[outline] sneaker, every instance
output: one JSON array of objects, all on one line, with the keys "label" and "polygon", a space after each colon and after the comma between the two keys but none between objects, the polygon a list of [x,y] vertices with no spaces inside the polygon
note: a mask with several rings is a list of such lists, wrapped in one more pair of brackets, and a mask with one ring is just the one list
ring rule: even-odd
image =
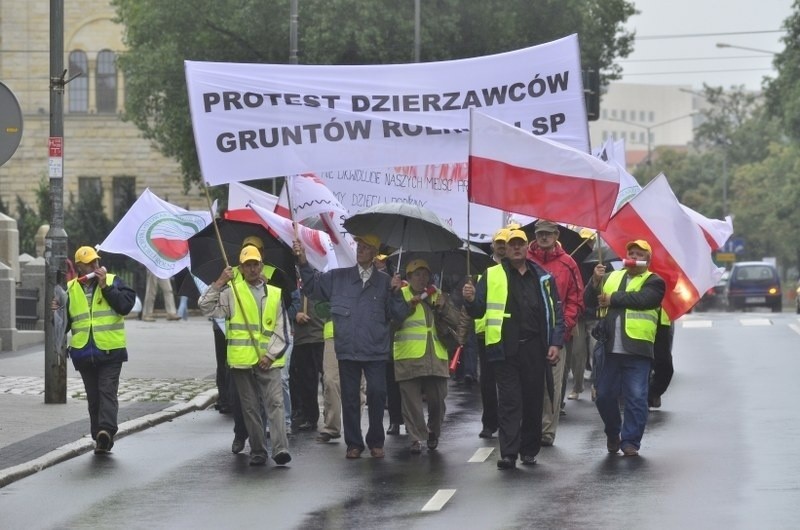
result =
[{"label": "sneaker", "polygon": [[233,454],[238,454],[244,450],[246,438],[239,438],[235,437],[233,441],[231,446],[231,450]]},{"label": "sneaker", "polygon": [[579,393],[572,391],[567,397],[568,400],[575,400],[579,399]]},{"label": "sneaker", "polygon": [[290,455],[287,451],[280,451],[272,457],[274,461],[277,465],[285,465],[289,463],[292,459]]},{"label": "sneaker", "polygon": [[535,456],[527,455],[523,455],[521,458],[521,464],[526,466],[535,465],[537,462]]},{"label": "sneaker", "polygon": [[262,454],[256,454],[250,456],[249,466],[262,466],[266,465],[267,461],[266,455]]},{"label": "sneaker", "polygon": [[374,448],[370,448],[370,453],[373,458],[384,458],[385,456],[385,452],[383,447],[372,447]]},{"label": "sneaker", "polygon": [[624,456],[638,456],[639,452],[637,448],[632,445],[627,444],[629,445],[625,445],[622,449]]},{"label": "sneaker", "polygon": [[607,436],[607,449],[609,453],[615,454],[619,451],[620,447],[620,440],[619,436]]},{"label": "sneaker", "polygon": [[421,454],[422,450],[420,441],[415,441],[411,443],[410,449],[410,453],[416,455]]},{"label": "sneaker", "polygon": [[96,446],[94,450],[94,454],[103,454],[108,453],[113,445],[113,441],[111,436],[106,430],[102,430],[97,433],[96,439]]}]

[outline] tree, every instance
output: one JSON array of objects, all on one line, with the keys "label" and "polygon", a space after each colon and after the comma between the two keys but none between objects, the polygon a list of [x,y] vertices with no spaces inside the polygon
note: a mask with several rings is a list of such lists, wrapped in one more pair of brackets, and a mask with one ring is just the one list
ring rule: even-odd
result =
[{"label": "tree", "polygon": [[781,39],[785,46],[784,50],[775,56],[773,64],[779,75],[764,84],[767,109],[770,115],[777,118],[782,122],[785,132],[796,141],[800,138],[800,0],[795,0],[792,13],[784,22],[783,27],[787,32]]},{"label": "tree", "polygon": [[19,249],[20,253],[26,253],[32,256],[36,256],[36,251],[35,236],[43,222],[37,212],[25,203],[19,195],[17,195],[16,219],[19,236]]},{"label": "tree", "polygon": [[112,230],[113,226],[103,209],[101,188],[88,187],[81,194],[77,202],[70,193],[70,204],[64,214],[64,227],[68,235],[70,248],[76,248],[86,245],[93,246],[102,242]]},{"label": "tree", "polygon": [[[129,50],[119,56],[119,66],[126,78],[125,119],[132,121],[165,156],[178,160],[186,187],[201,180],[188,109],[188,97],[183,74],[183,60],[273,63],[288,63],[289,2],[273,0],[196,0],[192,2],[165,2],[158,0],[112,0],[120,22],[125,26],[124,41]],[[507,51],[579,33],[584,65],[601,70],[606,81],[617,78],[620,70],[614,59],[630,54],[633,35],[622,26],[635,11],[630,0],[486,0],[478,3],[459,0],[437,0],[422,3],[421,45],[423,61],[454,59]],[[390,0],[305,0],[299,3],[299,37],[300,61],[307,64],[378,64],[411,62],[413,53],[413,2]]]}]

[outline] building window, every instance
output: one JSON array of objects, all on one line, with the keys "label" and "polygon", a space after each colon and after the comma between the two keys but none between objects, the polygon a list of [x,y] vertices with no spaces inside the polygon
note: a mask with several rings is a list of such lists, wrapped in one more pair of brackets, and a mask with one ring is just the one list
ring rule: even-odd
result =
[{"label": "building window", "polygon": [[617,109],[611,109],[611,117],[613,118],[617,118]]},{"label": "building window", "polygon": [[132,176],[117,176],[113,178],[113,219],[116,224],[127,212],[137,199],[136,188],[136,178]]},{"label": "building window", "polygon": [[97,62],[96,87],[96,104],[98,113],[115,113],[117,110],[117,71],[115,61],[116,58],[115,53],[109,50],[103,50],[98,53]]},{"label": "building window", "polygon": [[639,132],[639,143],[644,144],[645,142],[645,133],[643,132]]},{"label": "building window", "polygon": [[655,115],[654,111],[649,111],[649,120],[650,122],[654,122],[655,120]]},{"label": "building window", "polygon": [[608,140],[609,135],[608,131],[603,131],[602,134],[602,141],[605,142]]},{"label": "building window", "polygon": [[607,109],[606,110],[605,108],[601,110],[601,115],[604,120],[608,118],[608,114]]},{"label": "building window", "polygon": [[79,197],[92,193],[102,195],[102,185],[100,177],[78,177],[78,191]]},{"label": "building window", "polygon": [[621,118],[622,120],[626,120],[627,119],[626,112],[625,110],[621,110]]},{"label": "building window", "polygon": [[89,94],[88,89],[89,85],[88,76],[88,62],[86,53],[80,50],[76,50],[69,53],[68,77],[81,73],[80,77],[76,77],[67,85],[68,89],[68,112],[75,113],[84,113],[88,112],[88,106]]},{"label": "building window", "polygon": [[644,111],[639,111],[639,120],[640,122],[644,122],[646,118],[646,112]]}]

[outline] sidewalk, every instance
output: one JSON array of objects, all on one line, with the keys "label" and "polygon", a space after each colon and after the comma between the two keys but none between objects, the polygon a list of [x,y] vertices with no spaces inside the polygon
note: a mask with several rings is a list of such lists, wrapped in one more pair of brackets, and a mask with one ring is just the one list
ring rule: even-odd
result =
[{"label": "sidewalk", "polygon": [[[120,406],[118,439],[127,435],[187,413],[206,408],[217,400],[215,381],[216,364],[211,324],[206,318],[195,316],[186,321],[166,321],[163,317],[152,323],[131,319],[125,320],[130,360],[123,365],[119,394]],[[0,487],[62,461],[92,450],[94,445],[89,435],[89,421],[82,381],[69,360],[67,370],[67,399],[65,404],[44,404],[44,348],[43,344],[15,352],[0,352]]]}]

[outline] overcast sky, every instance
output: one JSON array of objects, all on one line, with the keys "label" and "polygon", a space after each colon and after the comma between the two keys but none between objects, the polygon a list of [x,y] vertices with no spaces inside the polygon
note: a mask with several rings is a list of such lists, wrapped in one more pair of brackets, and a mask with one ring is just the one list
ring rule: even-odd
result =
[{"label": "overcast sky", "polygon": [[[732,48],[718,48],[715,44],[720,43],[776,52],[783,50],[781,28],[784,21],[792,12],[792,0],[634,0],[635,6],[641,13],[629,19],[628,28],[635,29],[637,38],[633,54],[618,63],[624,68],[622,82],[666,85],[679,84],[700,88],[704,82],[712,86],[745,85],[748,89],[759,90],[763,76],[775,77],[770,54]],[[676,36],[673,38],[649,38],[659,36]]]}]

